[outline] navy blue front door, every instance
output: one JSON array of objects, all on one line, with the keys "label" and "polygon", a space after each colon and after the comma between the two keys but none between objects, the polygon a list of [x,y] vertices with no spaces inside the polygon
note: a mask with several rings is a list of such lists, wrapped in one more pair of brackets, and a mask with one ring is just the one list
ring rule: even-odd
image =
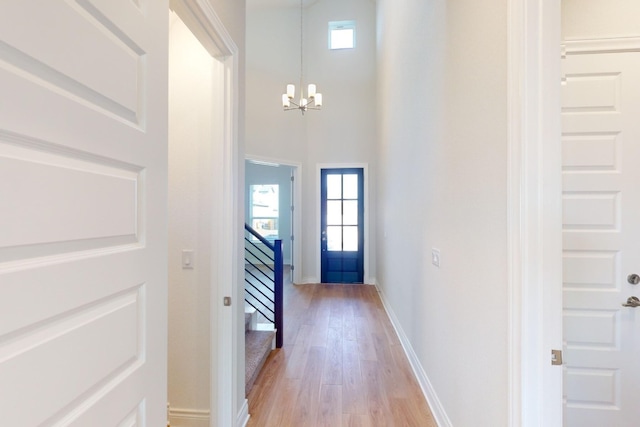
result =
[{"label": "navy blue front door", "polygon": [[343,168],[339,169],[321,169],[321,283],[363,283],[364,271],[363,262],[364,232],[364,204],[363,200],[364,188],[364,176],[362,168]]}]

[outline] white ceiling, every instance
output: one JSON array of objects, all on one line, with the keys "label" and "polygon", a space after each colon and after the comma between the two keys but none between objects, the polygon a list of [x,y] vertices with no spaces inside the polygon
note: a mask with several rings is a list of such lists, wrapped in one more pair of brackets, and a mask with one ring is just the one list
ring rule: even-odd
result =
[{"label": "white ceiling", "polygon": [[[247,0],[248,5],[250,3],[255,6],[259,6],[266,7],[270,6],[275,7],[299,7],[300,3],[300,0]],[[314,4],[319,0],[303,0],[303,4],[305,7]]]}]

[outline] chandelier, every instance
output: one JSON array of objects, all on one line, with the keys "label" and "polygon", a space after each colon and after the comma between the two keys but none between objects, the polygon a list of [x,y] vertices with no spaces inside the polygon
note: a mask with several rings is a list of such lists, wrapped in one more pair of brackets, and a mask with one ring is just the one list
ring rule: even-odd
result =
[{"label": "chandelier", "polygon": [[309,84],[307,88],[307,98],[304,97],[303,88],[303,15],[303,0],[300,0],[300,96],[298,102],[294,101],[296,89],[294,84],[287,84],[286,91],[282,96],[283,111],[300,110],[303,115],[308,110],[320,110],[322,106],[322,94],[317,92],[315,84]]}]

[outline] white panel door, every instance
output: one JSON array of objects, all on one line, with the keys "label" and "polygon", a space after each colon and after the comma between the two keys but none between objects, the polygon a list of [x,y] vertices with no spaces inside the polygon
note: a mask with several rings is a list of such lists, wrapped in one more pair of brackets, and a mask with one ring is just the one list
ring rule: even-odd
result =
[{"label": "white panel door", "polygon": [[564,394],[565,400],[564,421],[566,427],[623,427],[640,425],[640,308],[622,307],[630,295],[640,296],[640,285],[628,284],[627,275],[640,272],[640,52],[568,55],[563,61],[564,76],[562,121],[563,129],[563,232],[564,332],[565,348]]},{"label": "white panel door", "polygon": [[166,320],[167,42],[168,2],[155,0],[3,0],[0,16],[0,420],[6,426],[161,426],[166,424]]}]

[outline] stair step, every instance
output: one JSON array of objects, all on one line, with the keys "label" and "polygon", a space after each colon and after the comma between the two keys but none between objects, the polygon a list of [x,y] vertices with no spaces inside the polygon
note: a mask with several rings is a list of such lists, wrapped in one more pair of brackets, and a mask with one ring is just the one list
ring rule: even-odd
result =
[{"label": "stair step", "polygon": [[245,312],[244,314],[245,326],[245,332],[250,330],[251,320],[251,318],[252,314],[250,313]]},{"label": "stair step", "polygon": [[256,331],[250,330],[245,332],[245,388],[247,396],[267,358],[272,349],[272,341],[276,331]]}]

